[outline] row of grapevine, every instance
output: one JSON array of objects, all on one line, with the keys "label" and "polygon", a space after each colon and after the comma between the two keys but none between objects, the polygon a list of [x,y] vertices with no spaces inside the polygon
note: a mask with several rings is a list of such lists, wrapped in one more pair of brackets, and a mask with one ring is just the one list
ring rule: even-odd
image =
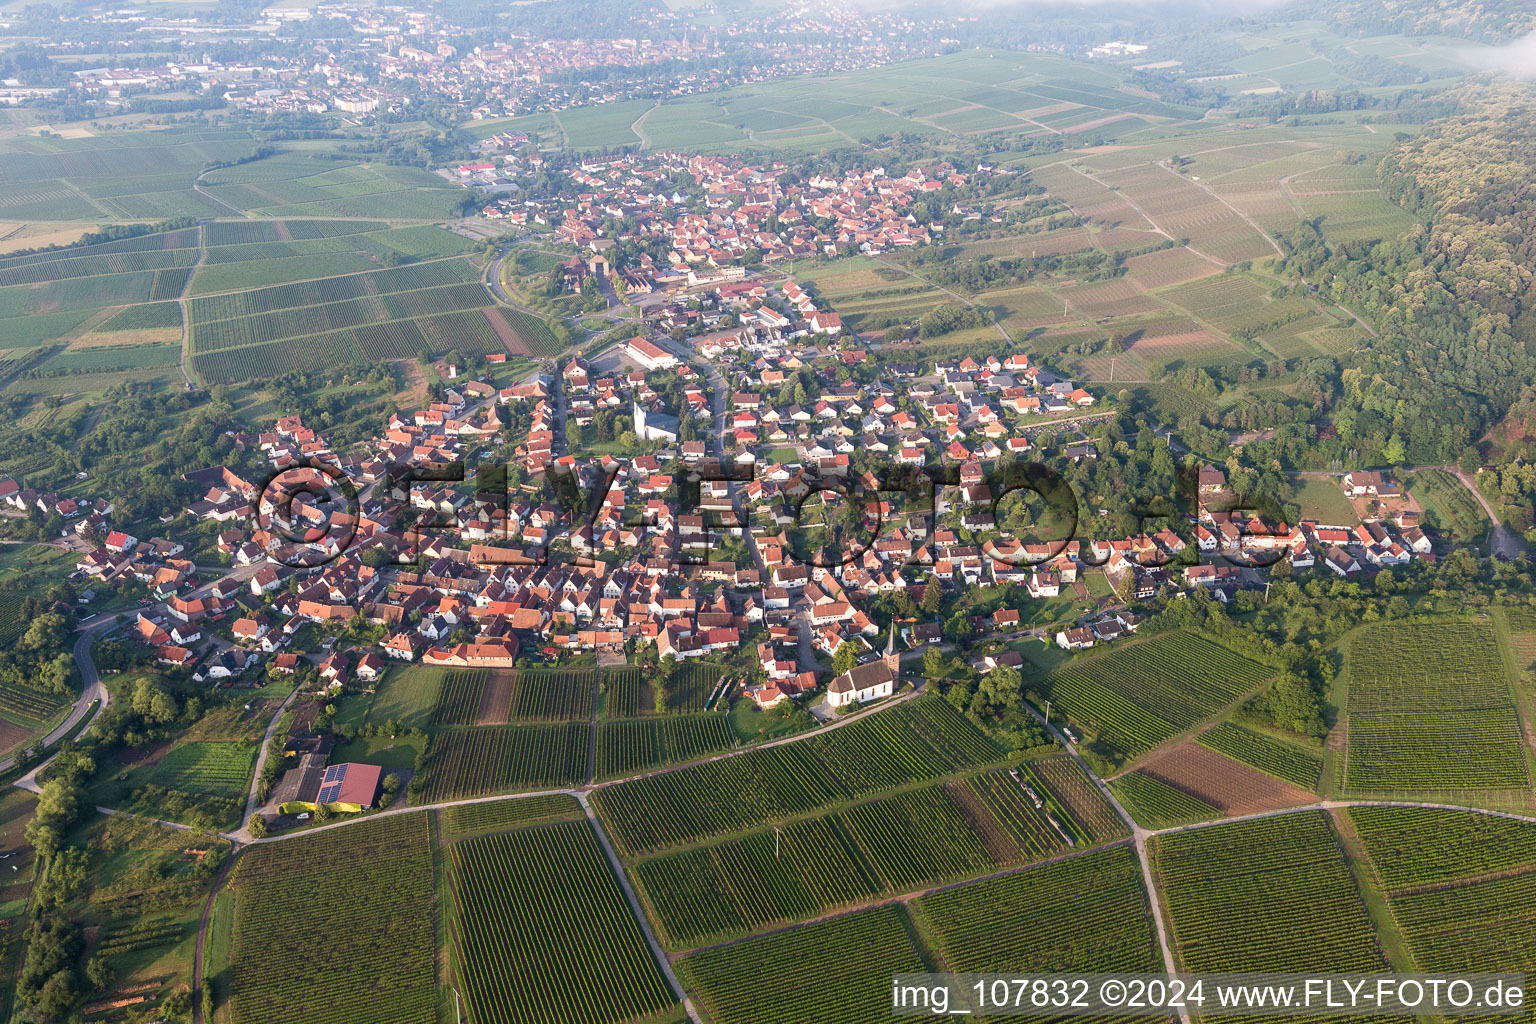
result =
[{"label": "row of grapevine", "polygon": [[235,894],[233,944],[229,954],[230,1018],[234,1024],[433,1024],[437,1021],[434,960],[433,873],[426,814],[409,814],[353,825],[293,842],[258,845],[245,850],[229,883]]},{"label": "row of grapevine", "polygon": [[590,728],[585,722],[549,725],[482,726],[445,729],[432,737],[426,771],[426,795],[428,802],[441,802],[519,789],[561,788],[584,784],[587,776]]},{"label": "row of grapevine", "polygon": [[1160,835],[1148,846],[1160,879],[1171,932],[1183,968],[1195,972],[1249,971],[1290,972],[1313,971],[1379,973],[1387,967],[1372,924],[1326,811],[1313,810]]},{"label": "row of grapevine", "polygon": [[452,854],[464,993],[470,1019],[480,1024],[603,1024],[655,1017],[671,1009],[676,1002],[605,859],[590,825],[584,821],[482,837],[454,845]]},{"label": "row of grapevine", "polygon": [[801,742],[763,749],[637,779],[601,789],[594,798],[620,848],[635,853],[652,851],[707,836],[735,831],[752,824],[785,819],[852,797],[873,793],[999,759],[1003,753],[940,697],[925,697]]},{"label": "row of grapevine", "polygon": [[893,895],[1043,859],[1083,847],[1082,826],[1049,800],[1053,794],[1038,781],[1001,768],[968,779],[958,779],[861,803],[828,815],[792,821],[776,830],[761,830],[714,844],[638,860],[631,869],[664,944],[676,950],[695,947]]},{"label": "row of grapevine", "polygon": [[668,764],[680,763],[731,749],[736,744],[725,715],[716,714],[605,720],[598,725],[597,778],[613,778]]},{"label": "row of grapevine", "polygon": [[1288,783],[1304,789],[1315,790],[1318,784],[1322,767],[1321,759],[1291,745],[1230,723],[1223,723],[1197,738],[1201,744],[1224,755]]}]

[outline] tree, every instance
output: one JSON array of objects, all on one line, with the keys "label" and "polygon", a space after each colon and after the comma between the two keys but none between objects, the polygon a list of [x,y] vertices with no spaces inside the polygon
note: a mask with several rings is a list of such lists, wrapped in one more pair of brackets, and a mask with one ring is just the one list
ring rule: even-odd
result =
[{"label": "tree", "polygon": [[945,637],[957,646],[963,645],[972,635],[973,629],[971,619],[962,611],[956,611],[945,623],[943,629]]},{"label": "tree", "polygon": [[838,646],[834,657],[832,669],[835,674],[840,675],[853,669],[858,663],[856,645],[851,641],[845,641]]},{"label": "tree", "polygon": [[929,646],[924,653],[922,661],[923,670],[925,677],[934,678],[942,674],[943,668],[943,656],[936,646]]},{"label": "tree", "polygon": [[86,977],[96,991],[104,991],[111,988],[116,978],[116,972],[107,959],[99,955],[90,957],[86,965]]},{"label": "tree", "polygon": [[71,826],[78,820],[85,792],[75,783],[63,778],[55,778],[44,786],[32,821],[26,826],[25,836],[42,858],[51,858],[62,849],[64,837]]},{"label": "tree", "polygon": [[268,826],[266,818],[262,815],[258,813],[252,815],[247,826],[253,838],[260,839],[265,837],[268,833]]},{"label": "tree", "polygon": [[943,598],[941,585],[935,580],[930,580],[925,586],[920,606],[922,611],[929,615],[936,614],[941,607]]},{"label": "tree", "polygon": [[1402,465],[1406,458],[1406,451],[1404,442],[1399,434],[1394,433],[1388,440],[1383,450],[1383,458],[1389,465]]}]

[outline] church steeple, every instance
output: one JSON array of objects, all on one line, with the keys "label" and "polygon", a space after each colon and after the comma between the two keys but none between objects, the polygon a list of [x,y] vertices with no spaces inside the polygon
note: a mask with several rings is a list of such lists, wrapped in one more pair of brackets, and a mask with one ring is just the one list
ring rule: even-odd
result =
[{"label": "church steeple", "polygon": [[900,655],[896,647],[896,623],[894,618],[891,622],[887,641],[881,661],[890,668],[894,676],[900,677]]}]

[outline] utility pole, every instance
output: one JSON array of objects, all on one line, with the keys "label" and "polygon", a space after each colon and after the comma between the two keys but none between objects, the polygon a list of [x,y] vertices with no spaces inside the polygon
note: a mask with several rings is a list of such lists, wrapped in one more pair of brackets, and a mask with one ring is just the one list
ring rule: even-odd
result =
[{"label": "utility pole", "polygon": [[1051,703],[1048,699],[1045,703],[1045,716],[1046,724],[1049,725],[1051,714]]},{"label": "utility pole", "polygon": [[777,860],[780,855],[780,844],[781,828],[777,826],[774,827],[775,837],[775,856]]}]

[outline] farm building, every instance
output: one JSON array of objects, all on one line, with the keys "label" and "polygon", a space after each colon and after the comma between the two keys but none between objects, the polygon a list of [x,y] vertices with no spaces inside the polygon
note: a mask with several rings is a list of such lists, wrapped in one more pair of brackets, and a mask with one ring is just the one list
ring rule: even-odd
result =
[{"label": "farm building", "polygon": [[323,754],[303,754],[298,767],[287,771],[274,791],[272,801],[283,814],[291,814],[315,811],[322,805],[333,811],[347,813],[360,811],[373,806],[378,796],[383,772],[379,766],[357,763],[347,763],[325,766]]}]

